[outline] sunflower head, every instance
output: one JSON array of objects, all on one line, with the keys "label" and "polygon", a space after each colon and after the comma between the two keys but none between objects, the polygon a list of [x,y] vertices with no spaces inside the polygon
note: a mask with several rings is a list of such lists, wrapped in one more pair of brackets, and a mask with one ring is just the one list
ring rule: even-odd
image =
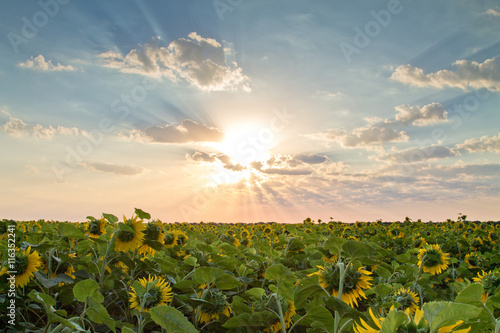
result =
[{"label": "sunflower head", "polygon": [[411,288],[406,289],[402,287],[394,293],[392,299],[400,305],[399,308],[409,314],[414,314],[419,307],[418,303],[419,305],[420,300],[417,294],[409,289]]},{"label": "sunflower head", "polygon": [[[279,297],[280,306],[283,312],[285,327],[287,330],[291,325],[292,321],[292,317],[296,314],[295,306],[293,301],[290,301],[282,297]],[[275,313],[279,313],[278,303],[276,298],[272,296],[264,296],[264,300],[265,308],[271,310]],[[282,326],[279,318],[277,318],[269,324],[271,328],[265,328],[264,332],[282,332]]]},{"label": "sunflower head", "polygon": [[167,305],[172,299],[172,289],[169,283],[161,277],[148,275],[148,279],[144,278],[140,278],[135,282],[131,288],[130,297],[130,309],[136,309],[141,312],[148,312],[152,308],[159,305]]},{"label": "sunflower head", "polygon": [[106,233],[105,229],[106,223],[106,219],[102,218],[98,220],[96,219],[91,220],[88,224],[87,230],[90,237],[94,238],[98,238],[101,235]]},{"label": "sunflower head", "polygon": [[34,274],[42,264],[41,259],[37,251],[31,252],[31,246],[22,251],[18,250],[15,255],[15,270],[17,271],[15,279],[15,283],[16,287],[22,287],[28,284],[28,283],[34,275]]},{"label": "sunflower head", "polygon": [[419,258],[418,266],[421,266],[423,271],[427,273],[435,274],[439,274],[448,268],[449,260],[449,256],[447,253],[443,253],[440,248],[436,243],[431,245],[425,245],[424,248],[420,249],[418,258]]},{"label": "sunflower head", "polygon": [[465,261],[468,265],[468,266],[470,269],[475,268],[479,268],[481,263],[481,259],[479,255],[477,253],[473,252],[468,254],[467,254],[464,259],[464,263]]},{"label": "sunflower head", "polygon": [[484,303],[490,295],[494,294],[496,290],[500,287],[500,271],[488,272],[483,271],[478,273],[478,277],[474,277],[473,280],[482,284],[484,291],[483,295],[482,295],[481,299]]},{"label": "sunflower head", "polygon": [[124,227],[120,227],[116,232],[115,251],[121,251],[125,252],[139,247],[142,242],[144,235],[143,230],[145,229],[145,225],[143,224],[143,220],[138,220],[138,216],[133,217],[132,219],[127,219],[124,215],[124,221],[123,223]]},{"label": "sunflower head", "polygon": [[[360,267],[356,269],[351,265],[347,265],[345,268],[344,282],[343,286],[342,301],[343,301],[351,306],[358,305],[357,301],[362,298],[366,298],[364,291],[372,286],[371,281],[373,278],[370,276],[372,273]],[[317,266],[321,270],[319,271],[308,275],[317,275],[321,286],[332,293],[333,296],[338,297],[340,281],[340,270],[339,263],[332,263],[324,266]]]},{"label": "sunflower head", "polygon": [[[163,237],[163,235],[161,231],[161,227],[155,222],[149,222],[148,224],[147,222],[144,232],[144,240],[161,242]],[[148,244],[144,244],[139,248],[139,252],[144,253],[153,253],[154,255],[154,249],[147,245]]]},{"label": "sunflower head", "polygon": [[227,297],[222,291],[212,285],[203,284],[205,285],[200,285],[200,289],[203,289],[199,292],[198,296],[206,302],[199,306],[195,309],[195,313],[198,317],[198,321],[201,323],[207,323],[214,320],[218,320],[221,314],[229,318],[232,312],[228,302]]}]

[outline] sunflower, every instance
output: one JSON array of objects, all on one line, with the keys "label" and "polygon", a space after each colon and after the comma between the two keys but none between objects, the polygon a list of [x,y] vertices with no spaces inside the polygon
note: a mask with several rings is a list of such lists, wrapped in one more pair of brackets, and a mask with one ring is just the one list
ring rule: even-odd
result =
[{"label": "sunflower", "polygon": [[[282,310],[285,324],[285,328],[288,329],[292,322],[292,318],[296,313],[295,305],[293,301],[289,301],[284,298],[280,298],[280,303]],[[271,323],[269,328],[265,328],[264,332],[268,333],[269,332],[282,332],[282,327],[280,319],[278,318]],[[276,313],[279,313],[279,309],[278,309],[276,300],[274,298],[268,302],[268,307]]]},{"label": "sunflower", "polygon": [[[371,281],[373,278],[368,275],[373,274],[361,267],[356,270],[352,265],[348,265],[345,269],[344,283],[343,287],[342,300],[343,301],[351,306],[358,305],[357,300],[366,297],[363,290],[370,288],[372,286]],[[334,296],[338,297],[340,277],[340,270],[338,263],[334,263],[323,266],[316,266],[321,270],[308,275],[318,275],[320,285]]]},{"label": "sunflower", "polygon": [[479,268],[481,259],[478,255],[477,253],[473,252],[468,254],[467,254],[464,259],[464,263],[465,261],[468,265],[468,266],[470,269],[475,268]]},{"label": "sunflower", "polygon": [[355,323],[353,327],[354,332],[357,333],[374,333],[379,332],[380,329],[381,331],[381,326],[384,319],[385,318],[377,318],[374,314],[371,307],[370,309],[369,307],[369,313],[373,321],[377,327],[378,329],[373,328],[361,318],[360,317],[361,324]]},{"label": "sunflower", "polygon": [[[31,252],[31,248],[30,246],[23,251],[17,251],[15,258],[15,271],[17,272],[15,278],[15,283],[16,287],[22,287],[28,284],[30,280],[34,275],[34,274],[42,264],[40,257],[37,251]],[[6,274],[8,270],[7,267],[3,267],[0,273],[0,275]]]},{"label": "sunflower", "polygon": [[198,293],[199,298],[207,301],[195,309],[195,313],[198,317],[198,321],[203,324],[208,323],[213,320],[218,320],[221,314],[229,318],[232,312],[230,307],[225,294],[219,289],[215,288],[211,285],[204,284],[199,286],[199,289],[203,289]]},{"label": "sunflower", "polygon": [[123,216],[125,225],[131,228],[133,232],[131,231],[120,229],[117,231],[115,245],[115,251],[121,251],[126,252],[129,250],[139,247],[143,239],[144,235],[142,231],[145,227],[141,220],[137,220],[139,216],[136,216],[131,219],[127,219]]},{"label": "sunflower", "polygon": [[408,314],[414,314],[419,308],[418,303],[419,305],[420,299],[417,294],[409,289],[411,288],[406,289],[402,286],[393,296],[393,300],[400,304],[400,309],[404,311]]},{"label": "sunflower", "polygon": [[89,235],[89,237],[96,238],[97,238],[101,235],[106,233],[105,227],[107,222],[104,218],[102,218],[98,220],[94,219],[87,224],[87,231]]},{"label": "sunflower", "polygon": [[500,272],[496,271],[495,273],[491,271],[487,273],[484,271],[478,273],[478,277],[474,277],[473,280],[482,284],[484,291],[481,297],[481,302],[485,303],[488,297],[495,292],[496,289],[500,287]]},{"label": "sunflower", "polygon": [[430,273],[434,275],[439,274],[443,271],[447,269],[449,262],[449,254],[442,252],[438,244],[433,244],[431,245],[424,245],[424,248],[419,250],[418,260],[419,258],[418,266],[422,268],[425,273]]},{"label": "sunflower", "polygon": [[[50,278],[55,278],[60,274],[65,274],[69,276],[74,279],[75,279],[75,275],[71,275],[75,272],[75,270],[72,264],[66,261],[65,262],[58,260],[59,261],[53,260],[51,260],[50,265],[51,270],[50,274]],[[43,259],[42,260],[42,264],[44,271],[47,275],[49,275],[48,268],[48,264],[47,260]],[[72,258],[73,258],[77,255],[74,253],[72,253],[67,255]],[[58,285],[62,285],[65,283],[61,283]]]},{"label": "sunflower", "polygon": [[136,308],[139,312],[148,312],[152,308],[159,305],[167,305],[173,298],[171,285],[161,277],[148,275],[148,279],[144,278],[139,278],[138,281],[143,288],[137,288],[137,291],[132,285],[130,295],[130,308],[132,309]]},{"label": "sunflower", "polygon": [[163,237],[163,243],[165,247],[174,247],[176,244],[177,246],[177,234],[174,232],[166,232]]},{"label": "sunflower", "polygon": [[[160,226],[155,222],[149,222],[146,226],[144,233],[144,240],[155,241],[161,242],[163,238],[163,234],[162,234]],[[139,252],[143,254],[149,253],[154,254],[155,250],[148,245],[144,244],[139,248]]]},{"label": "sunflower", "polygon": [[495,243],[499,240],[499,237],[497,233],[493,231],[490,231],[488,235],[488,240],[489,238],[490,242]]},{"label": "sunflower", "polygon": [[186,245],[187,242],[189,238],[188,237],[183,231],[177,230],[173,232],[176,233],[177,243],[177,245],[183,246]]}]

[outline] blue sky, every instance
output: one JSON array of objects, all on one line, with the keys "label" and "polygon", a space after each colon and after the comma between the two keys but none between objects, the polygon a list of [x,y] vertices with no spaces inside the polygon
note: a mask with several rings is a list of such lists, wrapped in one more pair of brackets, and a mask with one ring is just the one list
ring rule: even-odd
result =
[{"label": "blue sky", "polygon": [[4,157],[0,162],[1,218],[79,220],[105,212],[130,215],[137,206],[163,221],[300,222],[307,217],[348,221],[401,220],[405,218],[439,221],[465,213],[472,219],[497,221],[500,211],[500,114],[500,1],[296,1],[105,1],[43,0],[36,2],[0,2],[0,145]]}]

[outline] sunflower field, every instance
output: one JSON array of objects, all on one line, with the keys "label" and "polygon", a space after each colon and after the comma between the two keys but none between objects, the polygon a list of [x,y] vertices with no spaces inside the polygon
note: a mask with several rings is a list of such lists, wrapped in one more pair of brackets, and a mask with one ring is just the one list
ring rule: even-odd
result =
[{"label": "sunflower field", "polygon": [[0,225],[0,247],[2,254],[0,277],[0,300],[1,326],[7,332],[153,332],[184,333],[207,332],[269,333],[408,332],[500,332],[500,222],[468,222],[465,216],[437,223],[406,220],[402,222],[385,223],[381,221],[348,223],[305,220],[300,224],[259,223],[255,224],[185,223],[162,223],[140,209],[135,209],[134,215],[120,219],[110,213],[98,218],[89,216],[85,222],[23,221],[1,220]]}]

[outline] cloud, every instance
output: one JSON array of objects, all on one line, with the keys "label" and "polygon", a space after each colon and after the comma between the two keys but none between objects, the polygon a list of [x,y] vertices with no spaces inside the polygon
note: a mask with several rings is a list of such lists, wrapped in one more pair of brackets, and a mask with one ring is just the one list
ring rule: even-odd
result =
[{"label": "cloud", "polygon": [[420,162],[426,160],[442,158],[456,156],[457,152],[444,146],[434,145],[430,146],[420,147],[415,147],[403,150],[395,153],[391,153],[378,156],[376,160],[382,161],[386,161],[396,163],[411,163]]},{"label": "cloud", "polygon": [[380,123],[377,124],[355,129],[350,134],[344,131],[330,131],[323,134],[323,136],[326,140],[339,142],[345,147],[349,147],[353,148],[358,147],[369,147],[380,146],[384,143],[389,142],[394,142],[407,141],[409,137],[407,135],[404,131],[400,131],[390,127],[390,123]]},{"label": "cloud", "polygon": [[268,169],[262,170],[263,173],[274,175],[309,175],[313,173],[313,171],[312,170],[304,169],[296,169],[280,168],[282,169],[274,168],[270,168]]},{"label": "cloud", "polygon": [[293,160],[308,164],[320,164],[325,162],[329,160],[329,159],[326,155],[314,154],[298,154],[293,157]]},{"label": "cloud", "polygon": [[330,99],[339,98],[343,96],[343,93],[341,92],[333,92],[321,90],[317,90],[312,97],[314,98],[330,100]]},{"label": "cloud", "polygon": [[29,133],[29,129],[30,127],[20,119],[11,117],[1,128],[2,131],[12,136],[19,137],[25,136]]},{"label": "cloud", "polygon": [[42,55],[38,55],[38,56],[34,58],[32,57],[25,62],[18,63],[18,66],[35,70],[46,71],[74,71],[77,69],[70,65],[62,65],[58,62],[56,66],[52,64],[51,60],[46,61]]},{"label": "cloud", "polygon": [[485,14],[495,16],[500,16],[500,11],[497,9],[489,8],[491,9],[488,9],[485,13]]},{"label": "cloud", "polygon": [[488,151],[493,152],[500,152],[500,133],[492,137],[484,136],[479,139],[474,138],[467,140],[464,142],[455,146],[456,149],[466,150],[469,152],[484,152]]},{"label": "cloud", "polygon": [[217,142],[223,140],[225,134],[217,128],[209,127],[205,125],[201,125],[191,120],[187,119],[177,126],[167,125],[164,127],[154,126],[146,129],[140,133],[142,137],[147,137],[145,138],[152,142],[165,143],[178,143],[201,142]]},{"label": "cloud", "polygon": [[138,166],[118,164],[115,164],[103,162],[91,162],[89,163],[85,163],[84,166],[90,169],[103,172],[112,173],[120,175],[127,175],[127,176],[140,174],[140,173],[144,172],[144,168]]},{"label": "cloud", "polygon": [[422,87],[430,87],[443,88],[447,86],[452,87],[458,87],[464,90],[471,88],[476,89],[485,88],[494,91],[500,91],[500,56],[488,59],[481,63],[475,61],[465,60],[458,60],[452,64],[456,67],[456,71],[445,70],[441,70],[434,73],[424,74],[424,71],[420,68],[415,67],[411,65],[404,65],[397,67],[393,74],[391,75],[391,79],[402,83]]},{"label": "cloud", "polygon": [[447,119],[447,112],[441,104],[437,103],[432,103],[422,107],[406,105],[401,105],[394,108],[397,110],[396,121],[400,122],[404,124],[411,124],[416,126],[420,126],[432,124],[439,122],[446,121]]},{"label": "cloud", "polygon": [[115,51],[107,51],[99,55],[105,67],[114,68],[124,73],[133,73],[143,75],[159,77],[165,77],[171,81],[176,82],[181,79],[202,90],[210,91],[225,90],[237,90],[250,91],[249,78],[243,74],[241,68],[231,59],[234,52],[228,43],[225,47],[215,40],[210,38],[203,38],[194,31],[185,38],[181,38],[173,41],[166,47],[159,46],[159,37],[154,38],[152,42],[132,50],[124,56]]},{"label": "cloud", "polygon": [[51,139],[55,134],[66,135],[72,135],[85,134],[85,132],[81,131],[74,127],[72,128],[58,126],[55,128],[51,125],[48,127],[44,127],[40,124],[36,124],[35,126],[31,126],[25,123],[20,119],[11,117],[5,124],[0,127],[0,131],[4,132],[10,135],[15,137],[32,136],[36,138],[45,139]]}]

